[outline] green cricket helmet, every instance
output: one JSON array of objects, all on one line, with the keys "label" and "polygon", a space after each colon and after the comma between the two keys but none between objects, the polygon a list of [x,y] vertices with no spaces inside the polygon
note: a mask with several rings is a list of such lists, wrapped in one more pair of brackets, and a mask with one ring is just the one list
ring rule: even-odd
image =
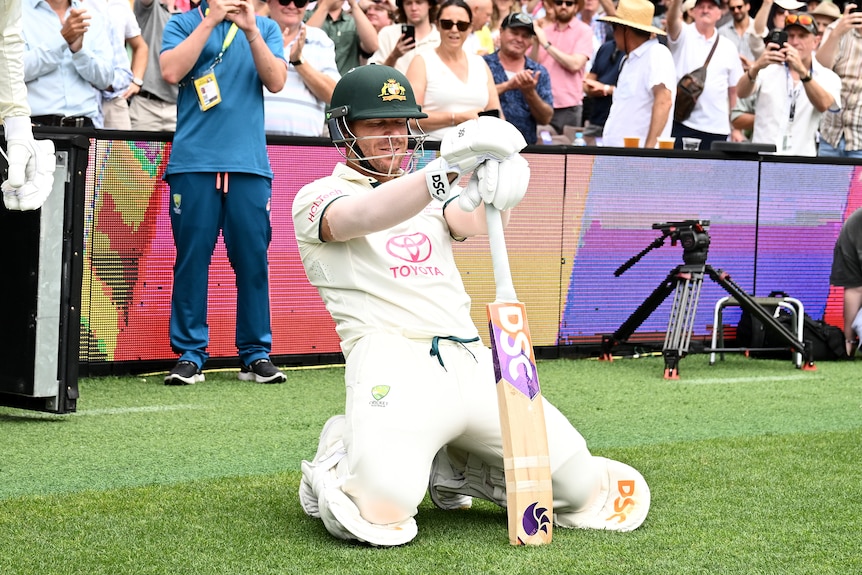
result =
[{"label": "green cricket helmet", "polygon": [[330,108],[327,113],[327,120],[336,117],[345,117],[347,121],[382,118],[411,118],[420,119],[428,117],[416,103],[414,93],[406,77],[399,71],[391,67],[379,65],[364,65],[352,69],[339,80],[332,95]]},{"label": "green cricket helmet", "polygon": [[[413,161],[420,153],[426,136],[417,123],[408,121],[428,118],[416,102],[413,90],[405,76],[393,67],[379,65],[364,65],[352,69],[341,78],[335,88],[326,115],[331,139],[348,162],[353,161],[365,170],[375,175],[394,176],[393,168],[385,172],[371,167],[371,160],[392,158],[398,156],[402,159],[409,158],[405,171],[409,171],[414,167]],[[359,145],[362,140],[393,137],[388,135],[356,137],[349,125],[356,120],[403,118],[408,128],[407,138],[409,151],[385,156],[365,156]]]}]

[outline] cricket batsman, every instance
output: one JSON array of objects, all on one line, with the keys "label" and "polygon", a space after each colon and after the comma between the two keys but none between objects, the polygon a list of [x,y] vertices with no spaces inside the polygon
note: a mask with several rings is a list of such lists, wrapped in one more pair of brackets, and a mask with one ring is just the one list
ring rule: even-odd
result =
[{"label": "cricket batsman", "polygon": [[[405,76],[388,66],[370,65],[356,68],[344,75],[336,86],[328,113],[330,136],[345,158],[330,175],[307,185],[298,192],[292,208],[296,236],[307,277],[318,290],[336,324],[346,362],[346,414],[333,416],[324,425],[314,459],[303,462],[299,499],[306,514],[321,519],[332,536],[386,547],[408,543],[417,535],[416,514],[427,488],[435,505],[444,509],[467,509],[475,496],[506,506],[501,430],[491,350],[482,344],[469,312],[471,303],[453,258],[452,242],[487,233],[484,203],[502,209],[504,224],[527,190],[530,168],[518,152],[525,144],[515,126],[493,117],[481,117],[452,128],[441,144],[441,157],[412,173],[408,158],[422,149],[424,134],[418,126],[425,117]],[[537,514],[537,529],[551,521],[559,527],[631,531],[642,524],[650,508],[650,491],[641,473],[626,464],[591,455],[582,436],[558,410],[544,400],[554,499],[554,517]],[[472,172],[468,185],[463,190],[453,183]]]},{"label": "cricket batsman", "polygon": [[24,74],[21,0],[0,0],[0,118],[3,122],[8,155],[3,151],[8,163],[8,180],[2,182],[4,204],[8,210],[32,210],[41,207],[53,187],[53,172],[55,167],[54,146],[50,140],[35,141],[33,137]]}]

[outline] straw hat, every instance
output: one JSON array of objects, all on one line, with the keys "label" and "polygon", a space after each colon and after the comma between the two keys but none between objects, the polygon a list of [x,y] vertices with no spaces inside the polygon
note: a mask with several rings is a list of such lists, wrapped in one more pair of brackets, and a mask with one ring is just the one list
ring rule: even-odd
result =
[{"label": "straw hat", "polygon": [[831,1],[823,1],[809,14],[814,15],[821,15],[837,20],[842,16],[842,13],[838,7]]},{"label": "straw hat", "polygon": [[661,35],[666,35],[665,31],[652,25],[654,14],[654,4],[648,0],[620,0],[616,10],[616,16],[605,16],[598,18],[598,20],[621,25]]}]

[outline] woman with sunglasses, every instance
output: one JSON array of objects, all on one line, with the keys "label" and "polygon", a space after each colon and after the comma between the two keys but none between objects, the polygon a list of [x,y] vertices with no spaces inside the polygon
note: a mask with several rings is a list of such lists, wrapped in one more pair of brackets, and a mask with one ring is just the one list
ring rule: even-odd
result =
[{"label": "woman with sunglasses", "polygon": [[489,68],[480,56],[466,53],[463,46],[471,31],[472,12],[464,0],[446,0],[439,8],[437,25],[441,38],[440,46],[416,56],[409,66],[406,75],[413,88],[417,102],[429,117],[418,123],[428,135],[428,139],[439,141],[448,129],[468,120],[477,118],[481,112],[494,110],[496,115],[501,115],[499,97]]}]

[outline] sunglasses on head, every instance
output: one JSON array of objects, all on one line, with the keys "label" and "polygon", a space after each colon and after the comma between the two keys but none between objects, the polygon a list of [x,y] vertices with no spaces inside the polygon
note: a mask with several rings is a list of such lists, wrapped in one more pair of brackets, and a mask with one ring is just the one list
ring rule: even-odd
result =
[{"label": "sunglasses on head", "polygon": [[296,8],[302,8],[306,6],[309,0],[278,0],[278,3],[282,6],[287,6],[293,3]]},{"label": "sunglasses on head", "polygon": [[451,30],[453,27],[457,27],[458,31],[462,32],[466,32],[471,26],[471,22],[467,21],[455,21],[447,19],[440,19],[440,25],[443,30]]},{"label": "sunglasses on head", "polygon": [[571,7],[575,5],[577,3],[573,0],[554,0],[554,4],[558,6],[564,6]]},{"label": "sunglasses on head", "polygon": [[788,26],[798,24],[802,26],[809,26],[813,24],[813,18],[808,14],[790,14],[785,17],[785,27]]}]

